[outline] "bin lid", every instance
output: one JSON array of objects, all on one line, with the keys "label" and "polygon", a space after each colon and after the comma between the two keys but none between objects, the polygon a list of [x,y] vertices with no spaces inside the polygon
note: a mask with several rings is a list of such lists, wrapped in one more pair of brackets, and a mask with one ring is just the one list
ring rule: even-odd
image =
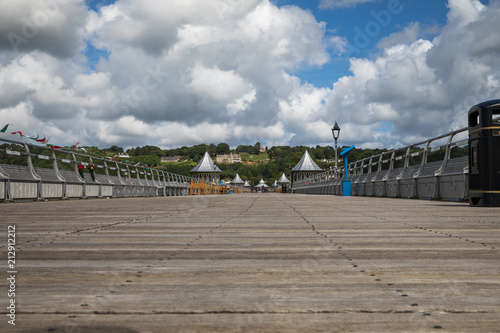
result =
[{"label": "bin lid", "polygon": [[500,99],[494,99],[496,100],[491,100],[480,103],[474,106],[477,107],[483,108],[492,106],[496,105],[500,105]]}]

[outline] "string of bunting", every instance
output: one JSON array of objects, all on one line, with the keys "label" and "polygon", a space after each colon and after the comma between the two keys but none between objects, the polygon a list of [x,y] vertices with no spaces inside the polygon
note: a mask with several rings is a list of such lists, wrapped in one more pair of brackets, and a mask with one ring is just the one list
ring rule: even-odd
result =
[{"label": "string of bunting", "polygon": [[[42,144],[46,144],[49,142],[49,138],[46,138],[45,136],[42,138],[40,138],[40,136],[37,132],[37,135],[29,136],[25,135],[20,131],[13,131],[15,132],[10,132],[10,134],[13,135],[19,134],[22,139],[23,136]],[[9,132],[7,132],[8,127],[12,124],[6,124],[0,131],[0,133],[9,133]]]},{"label": "string of bunting", "polygon": [[72,146],[64,146],[64,147],[56,145],[50,144],[48,143],[50,139],[45,136],[42,139],[38,133],[36,135],[28,136],[24,134],[20,131],[7,132],[7,130],[11,124],[9,123],[4,126],[0,129],[0,133],[10,133],[11,135],[15,135],[19,134],[21,138],[26,137],[34,141],[47,146],[53,149],[64,149],[62,148],[73,150],[84,149],[82,150],[87,151],[83,148],[78,148],[77,146],[81,143],[79,142]]},{"label": "string of bunting", "polygon": [[[88,154],[92,154],[100,157],[104,157],[107,153],[105,151],[100,149],[97,147],[93,146],[88,149],[82,147],[78,147],[79,142],[71,146],[64,146],[64,147],[52,144],[48,144],[50,138],[45,137],[41,138],[39,134],[31,136],[26,136],[20,131],[10,132],[11,135],[15,135],[19,134],[22,139],[23,136],[53,149],[62,149],[77,150],[81,150]],[[9,133],[7,130],[11,124],[10,123],[5,125],[0,129],[0,133]],[[116,157],[106,157],[113,161],[120,162],[124,162]],[[151,169],[153,167],[143,164],[141,166],[140,162],[133,166],[139,166]],[[132,161],[127,160],[123,163],[128,163]]]}]

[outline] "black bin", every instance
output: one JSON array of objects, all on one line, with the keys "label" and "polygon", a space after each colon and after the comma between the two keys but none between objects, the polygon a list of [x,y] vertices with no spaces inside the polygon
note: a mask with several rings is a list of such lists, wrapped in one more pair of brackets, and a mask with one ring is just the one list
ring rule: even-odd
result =
[{"label": "black bin", "polygon": [[469,197],[471,206],[494,207],[500,206],[500,99],[480,103],[472,107],[468,113],[469,139]]}]

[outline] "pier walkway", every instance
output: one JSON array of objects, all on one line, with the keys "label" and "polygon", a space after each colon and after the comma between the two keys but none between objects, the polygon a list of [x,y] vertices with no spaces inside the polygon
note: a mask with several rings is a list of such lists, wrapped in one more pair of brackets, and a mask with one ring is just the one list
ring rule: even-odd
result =
[{"label": "pier walkway", "polygon": [[[16,251],[15,298],[7,298],[9,276],[4,268],[1,296],[1,332],[295,332],[500,332],[500,208],[476,208],[464,203],[401,199],[325,196],[294,194],[244,194],[236,195],[74,200],[0,204],[1,257],[7,267],[7,226],[16,226]],[[8,324],[7,307],[10,299],[16,299],[15,326]]]}]

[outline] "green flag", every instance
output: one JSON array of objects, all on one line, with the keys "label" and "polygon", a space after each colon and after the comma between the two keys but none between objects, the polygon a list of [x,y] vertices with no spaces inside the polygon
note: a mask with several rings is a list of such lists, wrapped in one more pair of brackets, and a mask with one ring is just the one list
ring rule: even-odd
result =
[{"label": "green flag", "polygon": [[0,131],[1,133],[5,133],[7,129],[10,124],[8,124],[4,126]]}]

